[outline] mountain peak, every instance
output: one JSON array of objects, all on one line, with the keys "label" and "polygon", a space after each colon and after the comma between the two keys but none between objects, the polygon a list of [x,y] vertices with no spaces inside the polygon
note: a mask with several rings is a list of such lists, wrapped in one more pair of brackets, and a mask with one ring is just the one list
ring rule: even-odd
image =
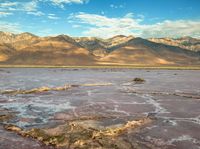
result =
[{"label": "mountain peak", "polygon": [[120,38],[124,38],[128,36],[122,35],[117,35],[115,36],[114,36],[108,39]]},{"label": "mountain peak", "polygon": [[21,36],[26,36],[37,37],[39,37],[31,33],[27,32],[24,32],[16,35]]},{"label": "mountain peak", "polygon": [[0,31],[0,35],[3,36],[3,35],[6,36],[11,36],[15,35],[15,34],[8,32],[6,32]]}]

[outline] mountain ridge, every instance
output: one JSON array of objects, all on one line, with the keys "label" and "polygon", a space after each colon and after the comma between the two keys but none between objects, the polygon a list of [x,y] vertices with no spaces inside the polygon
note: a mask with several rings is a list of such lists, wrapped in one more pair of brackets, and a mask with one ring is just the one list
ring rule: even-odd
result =
[{"label": "mountain ridge", "polygon": [[179,38],[151,38],[148,40],[158,43],[162,43],[168,45],[174,46],[178,46],[178,47],[193,51],[200,51],[200,39],[194,38],[187,36]]},{"label": "mountain ridge", "polygon": [[[119,35],[107,39],[103,39],[94,37],[71,37],[65,34],[54,36],[40,37],[33,34],[27,32],[19,34],[7,33],[0,31],[0,64],[3,65],[9,64],[10,65],[21,65],[25,64],[30,65],[128,65],[126,64],[136,65],[200,65],[200,54],[199,49],[193,50],[186,47],[186,48],[176,43],[183,43],[180,41],[186,41],[194,45],[199,45],[199,39],[188,37],[183,37],[178,39],[164,38],[158,38],[144,39],[139,37]],[[168,41],[172,42],[177,40],[177,42],[171,43],[165,41]]]}]

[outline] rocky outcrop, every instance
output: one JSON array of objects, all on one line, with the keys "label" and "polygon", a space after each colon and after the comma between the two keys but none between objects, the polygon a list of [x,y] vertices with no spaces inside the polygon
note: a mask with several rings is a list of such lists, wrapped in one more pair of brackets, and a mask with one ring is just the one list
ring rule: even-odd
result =
[{"label": "rocky outcrop", "polygon": [[68,122],[66,124],[55,126],[57,127],[51,128],[33,128],[29,130],[23,130],[20,128],[16,126],[12,125],[6,125],[4,128],[7,130],[15,132],[20,135],[26,137],[31,137],[40,141],[47,145],[51,145],[56,147],[59,148],[81,148],[79,149],[86,148],[109,148],[130,149],[132,148],[132,144],[123,136],[123,134],[127,134],[128,131],[133,131],[142,127],[152,122],[152,120],[148,118],[142,118],[138,120],[133,120],[128,122],[124,124],[120,124],[117,126],[113,125],[105,127],[100,126],[96,125],[98,122],[95,118],[92,120],[80,120]]}]

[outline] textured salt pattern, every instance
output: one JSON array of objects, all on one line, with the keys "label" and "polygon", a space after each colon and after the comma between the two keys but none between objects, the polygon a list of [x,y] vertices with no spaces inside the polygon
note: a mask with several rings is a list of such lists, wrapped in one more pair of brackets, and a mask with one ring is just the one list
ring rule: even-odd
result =
[{"label": "textured salt pattern", "polygon": [[[22,69],[16,68],[12,69],[3,69],[0,72],[0,89],[1,93],[7,90],[30,90],[40,88],[46,86],[52,88],[44,92],[36,92],[25,94],[0,94],[0,110],[5,111],[5,109],[14,113],[14,117],[9,121],[1,121],[1,125],[6,124],[13,124],[25,129],[57,126],[65,122],[80,118],[84,119],[89,117],[98,127],[114,125],[118,126],[134,119],[148,117],[154,120],[153,122],[136,133],[130,131],[127,135],[127,141],[132,142],[133,147],[135,142],[140,142],[136,144],[143,148],[174,148],[187,149],[189,147],[197,149],[200,144],[200,98],[200,71],[184,70],[152,70],[148,71],[144,70],[118,69],[75,69],[32,69],[26,68]],[[14,148],[9,145],[9,141],[13,143],[14,133],[9,133],[1,128],[1,133],[0,137],[5,139],[0,139],[0,148]],[[145,79],[145,82],[137,84],[131,80],[137,77]],[[55,88],[61,87],[67,84],[73,86],[66,90],[55,90]],[[33,146],[32,141],[24,139],[26,147],[29,142]],[[39,144],[36,148],[45,148]],[[15,142],[20,148],[19,143]],[[4,141],[7,137],[7,143]],[[18,140],[23,140],[23,137]]]}]

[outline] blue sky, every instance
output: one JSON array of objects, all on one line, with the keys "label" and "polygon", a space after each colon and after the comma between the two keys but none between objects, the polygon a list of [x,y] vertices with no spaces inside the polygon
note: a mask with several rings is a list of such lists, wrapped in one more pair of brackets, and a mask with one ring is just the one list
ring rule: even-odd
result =
[{"label": "blue sky", "polygon": [[138,36],[146,38],[153,37],[173,37],[190,36],[200,38],[200,0],[17,0],[0,0],[0,30],[3,31],[17,33],[26,32],[30,32],[37,35],[44,36],[62,34],[66,34],[72,36],[93,36],[107,38],[120,34]]}]

